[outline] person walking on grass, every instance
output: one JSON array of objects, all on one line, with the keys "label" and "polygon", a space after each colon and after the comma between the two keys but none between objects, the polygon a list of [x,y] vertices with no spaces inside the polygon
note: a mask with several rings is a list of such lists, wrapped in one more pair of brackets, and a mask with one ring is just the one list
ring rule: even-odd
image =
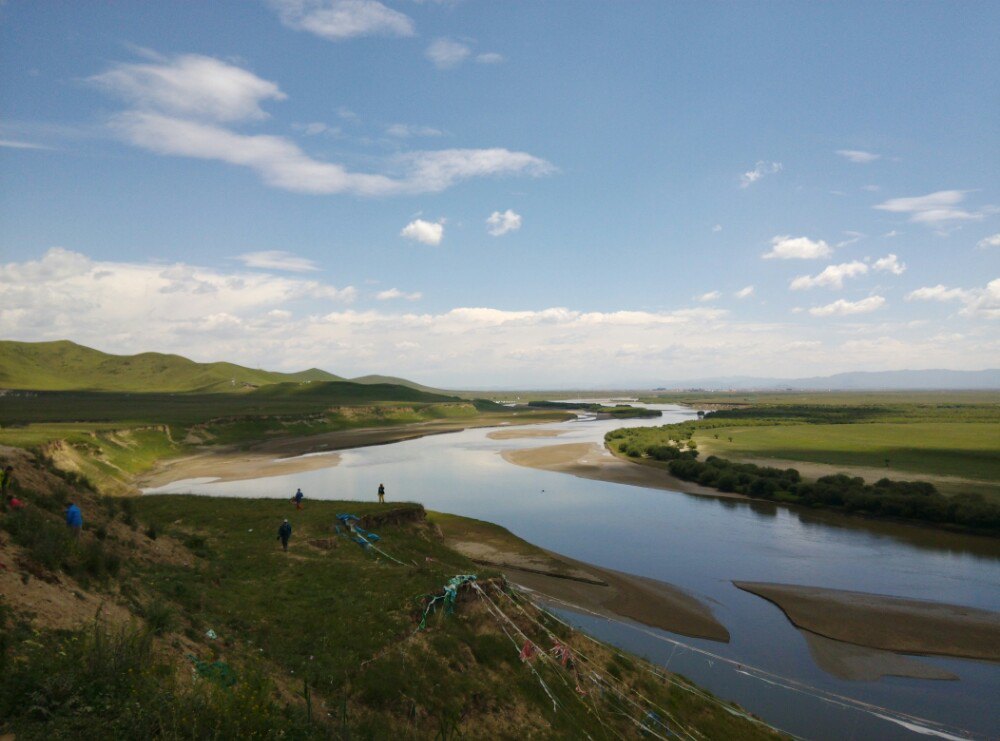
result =
[{"label": "person walking on grass", "polygon": [[295,494],[290,501],[295,502],[296,510],[302,510],[302,500],[304,499],[304,495],[299,487]]},{"label": "person walking on grass", "polygon": [[377,491],[378,497],[378,501],[381,505],[385,503],[384,495],[385,497],[385,489],[384,484],[380,483]]},{"label": "person walking on grass", "polygon": [[83,522],[82,513],[80,509],[74,502],[70,502],[65,513],[67,527],[71,530],[74,538],[78,539],[80,538]]},{"label": "person walking on grass", "polygon": [[279,527],[278,532],[278,538],[282,544],[283,551],[287,553],[289,540],[292,533],[292,527],[287,518],[286,518]]}]

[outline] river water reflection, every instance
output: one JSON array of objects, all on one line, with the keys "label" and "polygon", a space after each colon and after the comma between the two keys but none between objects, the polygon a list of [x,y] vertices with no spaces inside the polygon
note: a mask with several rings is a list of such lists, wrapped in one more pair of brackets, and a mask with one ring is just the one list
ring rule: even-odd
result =
[{"label": "river water reflection", "polygon": [[577,559],[679,585],[707,602],[733,637],[728,645],[655,631],[642,632],[596,618],[560,611],[564,616],[598,636],[687,675],[720,696],[735,701],[783,729],[808,738],[913,738],[915,734],[899,725],[752,679],[691,651],[678,650],[655,636],[666,636],[820,688],[992,737],[1000,733],[1000,664],[921,656],[920,660],[959,675],[960,681],[933,681],[888,677],[873,683],[839,680],[816,666],[803,637],[774,605],[732,586],[733,580],[793,583],[940,601],[1000,611],[1000,544],[993,540],[756,502],[709,498],[584,479],[511,465],[498,454],[502,450],[575,442],[602,442],[604,433],[617,427],[662,424],[694,417],[690,409],[663,405],[664,419],[579,421],[542,426],[566,431],[557,438],[491,440],[485,428],[342,452],[339,466],[292,475],[233,482],[181,481],[152,491],[197,493],[220,496],[287,497],[299,487],[312,499],[375,499],[376,486],[384,481],[388,499],[418,501],[431,509],[483,519],[503,525],[529,541]]}]

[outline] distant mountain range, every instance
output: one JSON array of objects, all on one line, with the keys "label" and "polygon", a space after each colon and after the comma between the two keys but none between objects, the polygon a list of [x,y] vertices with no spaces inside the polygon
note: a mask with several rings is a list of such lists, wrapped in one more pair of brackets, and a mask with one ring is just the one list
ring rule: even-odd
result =
[{"label": "distant mountain range", "polygon": [[365,385],[389,384],[436,394],[444,393],[401,378],[371,375],[353,379],[347,379],[316,368],[294,373],[283,373],[249,368],[226,362],[199,363],[178,355],[150,352],[133,355],[112,355],[65,340],[33,343],[0,340],[0,388],[42,390],[80,390],[134,392],[235,392],[277,384],[295,384],[345,381]]},{"label": "distant mountain range", "polygon": [[977,371],[962,371],[942,369],[866,372],[849,372],[826,376],[786,379],[746,376],[717,377],[667,382],[658,387],[671,390],[686,389],[722,390],[731,389],[749,389],[769,390],[788,389],[813,391],[836,390],[1000,390],[1000,369],[989,369]]}]

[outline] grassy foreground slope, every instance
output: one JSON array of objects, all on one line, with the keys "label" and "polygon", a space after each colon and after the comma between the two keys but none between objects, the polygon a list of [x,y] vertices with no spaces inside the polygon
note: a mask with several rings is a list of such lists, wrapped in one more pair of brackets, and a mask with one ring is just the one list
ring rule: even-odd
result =
[{"label": "grassy foreground slope", "polygon": [[[419,505],[308,501],[299,513],[287,501],[219,499],[182,496],[103,499],[39,467],[24,452],[0,448],[0,462],[13,461],[20,473],[18,493],[29,505],[17,513],[0,514],[0,559],[11,568],[0,572],[0,734],[13,733],[18,738],[260,738],[312,739],[365,738],[636,738],[680,732],[711,738],[771,738],[773,732],[683,679],[566,628],[507,585],[499,573],[482,569],[448,548]],[[366,529],[378,532],[380,552],[363,548],[332,528],[336,514],[347,511],[363,518]],[[86,525],[80,541],[69,538],[59,514],[70,498],[83,506]],[[460,586],[451,610],[442,597],[450,578],[476,573],[478,587]],[[281,552],[275,528],[286,515],[295,526],[288,554]],[[540,650],[528,661],[519,657],[526,642]],[[558,646],[568,647],[566,663],[551,653]]]},{"label": "grassy foreground slope", "polygon": [[297,373],[281,373],[248,368],[226,362],[198,363],[178,355],[150,352],[127,356],[111,355],[66,340],[34,343],[10,341],[0,341],[0,388],[43,390],[94,390],[140,392],[239,391],[272,383],[330,381],[342,380],[339,377],[315,368]]}]

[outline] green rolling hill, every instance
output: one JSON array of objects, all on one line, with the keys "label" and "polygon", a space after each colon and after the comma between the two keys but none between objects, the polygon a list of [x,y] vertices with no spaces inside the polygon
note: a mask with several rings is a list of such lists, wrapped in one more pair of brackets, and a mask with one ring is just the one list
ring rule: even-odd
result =
[{"label": "green rolling hill", "polygon": [[178,355],[149,352],[128,356],[112,355],[68,341],[34,342],[0,341],[0,388],[42,390],[73,390],[139,392],[236,392],[273,384],[342,381],[341,377],[315,368],[296,373],[282,373],[248,368],[227,362],[199,363]]}]

